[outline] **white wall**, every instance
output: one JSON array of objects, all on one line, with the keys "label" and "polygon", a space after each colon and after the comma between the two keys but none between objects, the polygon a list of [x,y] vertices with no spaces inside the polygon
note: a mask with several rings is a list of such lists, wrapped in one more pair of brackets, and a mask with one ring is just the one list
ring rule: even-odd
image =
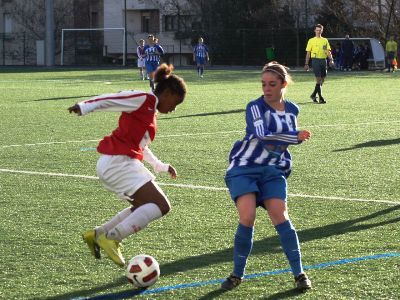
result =
[{"label": "white wall", "polygon": [[[127,46],[128,54],[135,54],[138,41],[142,38],[146,40],[148,33],[141,32],[141,14],[140,10],[157,9],[151,0],[126,0],[127,8],[127,29],[128,33],[127,40]],[[104,28],[124,28],[124,0],[104,0]],[[120,31],[116,32],[106,31],[104,34],[105,44],[107,47],[109,54],[118,53],[122,53],[122,37]],[[160,39],[160,43],[168,53],[180,53],[180,46],[179,41],[174,39],[174,32],[161,32],[156,35]],[[181,44],[181,53],[192,53],[192,48],[189,40],[183,40]],[[160,15],[160,26],[161,28],[162,19]]]},{"label": "white wall", "polygon": [[[104,28],[124,28],[124,21],[123,10],[124,0],[104,0]],[[104,43],[107,48],[108,53],[123,53],[123,31],[117,30],[110,31],[104,31]]]}]

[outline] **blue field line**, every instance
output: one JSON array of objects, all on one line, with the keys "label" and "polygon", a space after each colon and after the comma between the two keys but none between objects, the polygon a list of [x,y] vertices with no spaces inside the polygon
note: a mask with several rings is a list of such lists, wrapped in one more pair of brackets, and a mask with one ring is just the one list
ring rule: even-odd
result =
[{"label": "blue field line", "polygon": [[94,147],[88,147],[86,148],[80,148],[80,151],[92,151],[97,149]]},{"label": "blue field line", "polygon": [[[101,295],[89,298],[87,297],[81,297],[73,298],[73,300],[84,300],[82,299],[91,300],[115,300],[124,299],[129,297],[133,297],[137,295],[142,295],[153,294],[182,289],[206,286],[207,285],[211,285],[218,284],[222,283],[225,279],[216,279],[212,280],[197,282],[182,284],[161,287],[153,289],[145,289],[141,290],[139,289],[111,294]],[[354,263],[362,261],[379,259],[396,257],[400,257],[400,253],[387,253],[365,256],[353,258],[343,259],[304,267],[305,270],[318,269],[339,265]],[[259,273],[245,275],[245,279],[249,279],[292,272],[290,269],[281,269],[277,270]]]}]

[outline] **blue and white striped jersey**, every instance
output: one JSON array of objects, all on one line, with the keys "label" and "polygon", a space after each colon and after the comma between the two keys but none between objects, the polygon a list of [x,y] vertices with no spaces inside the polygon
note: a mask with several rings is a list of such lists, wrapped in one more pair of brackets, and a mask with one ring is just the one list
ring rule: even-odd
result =
[{"label": "blue and white striped jersey", "polygon": [[145,45],[144,47],[144,51],[146,55],[145,59],[146,59],[147,62],[160,62],[160,56],[164,54],[165,52],[163,48],[159,45],[157,44],[152,46],[148,45]]},{"label": "blue and white striped jersey", "polygon": [[193,48],[193,52],[196,57],[206,58],[207,57],[208,49],[206,45],[202,44],[198,44]]},{"label": "blue and white striped jersey", "polygon": [[292,167],[291,156],[288,150],[288,145],[302,143],[298,140],[297,119],[299,109],[297,105],[285,99],[285,111],[277,111],[268,105],[264,100],[264,95],[259,98],[252,101],[247,105],[246,112],[246,134],[242,141],[236,141],[229,155],[229,160],[230,164],[228,170],[235,166],[248,166],[246,167],[265,165],[273,165],[282,169],[285,173],[289,174]]}]

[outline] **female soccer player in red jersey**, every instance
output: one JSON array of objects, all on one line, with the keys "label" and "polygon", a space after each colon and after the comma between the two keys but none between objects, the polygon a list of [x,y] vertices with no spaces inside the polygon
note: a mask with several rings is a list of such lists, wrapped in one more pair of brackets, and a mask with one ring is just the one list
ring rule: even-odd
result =
[{"label": "female soccer player in red jersey", "polygon": [[148,147],[149,143],[154,140],[157,128],[156,116],[157,112],[166,113],[174,111],[177,105],[183,102],[186,95],[186,85],[183,79],[172,73],[173,65],[162,64],[155,72],[155,80],[156,86],[154,92],[124,91],[114,94],[101,95],[76,104],[68,109],[70,113],[75,113],[82,116],[95,111],[101,111],[122,112],[119,121],[118,126],[110,135],[103,138],[96,149],[101,155],[97,163],[97,173],[102,184],[120,198],[128,201],[131,205],[120,212],[104,224],[84,233],[83,238],[96,258],[100,258],[100,247],[118,266],[125,266],[125,261],[120,249],[120,244],[123,239],[143,229],[151,222],[168,213],[170,209],[170,202],[159,186],[154,182],[155,176],[143,165],[142,160],[146,161],[153,167],[156,172],[168,172],[174,179],[177,174],[175,168],[158,160]]}]

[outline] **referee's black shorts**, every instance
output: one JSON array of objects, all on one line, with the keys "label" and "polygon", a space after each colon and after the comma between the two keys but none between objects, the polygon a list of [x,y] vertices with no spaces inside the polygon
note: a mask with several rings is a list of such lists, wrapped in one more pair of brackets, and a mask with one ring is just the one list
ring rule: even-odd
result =
[{"label": "referee's black shorts", "polygon": [[315,77],[321,77],[323,78],[327,76],[327,63],[326,59],[312,58],[312,66]]}]

